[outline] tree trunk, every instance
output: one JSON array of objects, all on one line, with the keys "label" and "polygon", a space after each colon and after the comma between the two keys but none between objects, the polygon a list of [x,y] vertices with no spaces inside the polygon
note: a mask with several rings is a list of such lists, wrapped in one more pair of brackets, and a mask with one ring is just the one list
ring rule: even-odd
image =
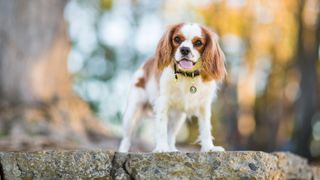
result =
[{"label": "tree trunk", "polygon": [[[0,0],[0,115],[0,131],[2,135],[11,137],[6,142],[0,141],[8,147],[17,148],[26,148],[27,144],[34,146],[40,145],[45,146],[49,142],[60,142],[64,147],[66,142],[88,143],[92,140],[97,140],[98,137],[105,137],[107,133],[103,127],[93,118],[87,105],[73,94],[71,78],[67,71],[66,62],[70,46],[67,36],[66,24],[63,18],[63,11],[67,0],[55,0],[51,1],[45,0]],[[0,143],[0,148],[4,147]]]},{"label": "tree trunk", "polygon": [[305,21],[306,19],[303,14],[306,2],[304,0],[300,0],[300,5],[301,9],[299,10],[298,19],[299,30],[298,35],[297,50],[297,54],[296,56],[298,69],[300,73],[300,95],[297,101],[297,116],[295,127],[295,139],[297,140],[295,144],[296,148],[296,153],[309,158],[311,157],[310,150],[310,145],[312,129],[312,119],[316,113],[317,87],[317,64],[319,41],[319,31],[320,33],[319,19],[313,26]]}]

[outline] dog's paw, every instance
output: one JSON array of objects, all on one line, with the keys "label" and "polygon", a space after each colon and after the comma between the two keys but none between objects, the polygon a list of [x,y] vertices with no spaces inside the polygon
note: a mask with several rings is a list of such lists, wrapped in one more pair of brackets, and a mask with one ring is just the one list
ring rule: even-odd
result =
[{"label": "dog's paw", "polygon": [[155,153],[168,152],[172,152],[168,149],[162,149],[156,148],[152,151]]},{"label": "dog's paw", "polygon": [[152,151],[155,152],[171,152],[170,148],[166,146],[158,146]]},{"label": "dog's paw", "polygon": [[226,150],[221,146],[212,146],[214,147],[206,148],[201,148],[201,152],[211,152],[209,151],[216,152],[222,152]]},{"label": "dog's paw", "polygon": [[175,147],[170,147],[169,152],[178,152],[179,150]]}]

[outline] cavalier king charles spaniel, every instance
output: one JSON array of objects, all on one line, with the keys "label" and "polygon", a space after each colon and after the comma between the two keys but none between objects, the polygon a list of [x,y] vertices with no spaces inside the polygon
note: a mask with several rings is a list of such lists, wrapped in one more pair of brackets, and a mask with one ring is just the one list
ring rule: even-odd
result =
[{"label": "cavalier king charles spaniel", "polygon": [[216,95],[217,87],[218,82],[223,79],[226,73],[224,61],[225,57],[217,41],[217,35],[205,27],[191,23],[181,23],[169,27],[159,42],[156,51],[155,55],[148,60],[135,72],[123,121],[124,135],[119,148],[119,152],[128,152],[133,131],[137,125],[141,114],[146,111],[146,107],[152,107],[154,114],[154,131],[156,142],[156,146],[153,152],[168,152],[177,151],[175,144],[175,139],[177,134],[187,117],[194,116],[198,116],[199,132],[199,138],[201,146],[201,151],[224,151],[223,147],[214,145],[212,140],[211,129],[211,104]]}]

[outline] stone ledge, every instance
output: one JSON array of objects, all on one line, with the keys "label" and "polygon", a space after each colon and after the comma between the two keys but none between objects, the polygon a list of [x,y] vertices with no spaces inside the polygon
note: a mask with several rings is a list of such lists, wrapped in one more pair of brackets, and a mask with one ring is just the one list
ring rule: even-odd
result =
[{"label": "stone ledge", "polygon": [[191,179],[292,179],[319,179],[319,168],[309,166],[306,160],[293,154],[280,152],[271,154],[262,152],[248,151],[215,152],[201,153],[196,152],[190,153],[175,152],[171,153],[136,153],[128,154],[97,150],[92,151],[80,150],[76,151],[50,151],[28,152],[0,152],[1,172],[1,179]]}]

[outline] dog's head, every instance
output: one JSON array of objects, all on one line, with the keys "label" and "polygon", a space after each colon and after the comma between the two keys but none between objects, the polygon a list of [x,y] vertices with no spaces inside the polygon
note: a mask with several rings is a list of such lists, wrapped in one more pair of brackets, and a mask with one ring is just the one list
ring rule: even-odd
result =
[{"label": "dog's head", "polygon": [[158,45],[156,55],[157,65],[159,70],[162,70],[166,67],[173,63],[175,63],[180,70],[190,72],[197,70],[199,70],[204,80],[219,80],[223,78],[225,74],[224,55],[217,41],[217,35],[205,27],[196,24],[182,23],[170,26],[161,39]]}]

